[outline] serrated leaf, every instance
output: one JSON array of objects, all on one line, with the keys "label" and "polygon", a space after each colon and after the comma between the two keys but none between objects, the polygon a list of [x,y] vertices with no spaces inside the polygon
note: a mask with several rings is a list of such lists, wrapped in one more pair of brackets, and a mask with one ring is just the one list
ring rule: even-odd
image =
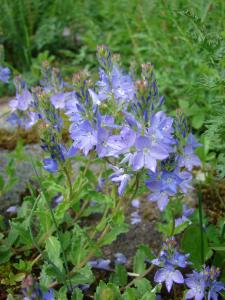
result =
[{"label": "serrated leaf", "polygon": [[136,287],[137,289],[139,299],[140,298],[147,292],[151,291],[152,287],[149,281],[145,278],[137,278],[136,280],[135,278],[134,284]]},{"label": "serrated leaf", "polygon": [[134,257],[133,268],[134,273],[141,274],[146,270],[146,265],[145,260],[147,259],[151,260],[155,257],[154,256],[149,248],[150,247],[148,247],[144,245],[140,245],[140,246],[136,253]]},{"label": "serrated leaf", "polygon": [[88,263],[86,266],[79,270],[74,270],[75,274],[70,278],[70,280],[74,285],[85,284],[90,284],[94,281],[94,277],[92,272],[91,267]]},{"label": "serrated leaf", "polygon": [[61,248],[60,243],[56,237],[52,236],[50,236],[46,241],[46,245],[45,249],[47,254],[49,258],[59,269],[61,272],[63,269],[63,264],[61,259],[60,258]]},{"label": "serrated leaf", "polygon": [[75,288],[73,291],[72,295],[71,300],[83,300],[83,295],[82,291],[78,288]]},{"label": "serrated leaf", "polygon": [[123,300],[138,300],[137,296],[137,292],[136,289],[132,288],[127,288],[125,292],[122,297]]},{"label": "serrated leaf", "polygon": [[2,264],[7,262],[11,259],[10,258],[12,255],[11,249],[5,245],[1,245],[0,248],[0,264]]},{"label": "serrated leaf", "polygon": [[58,293],[58,299],[63,300],[68,300],[67,295],[67,288],[65,287],[61,287]]},{"label": "serrated leaf", "polygon": [[142,297],[142,298],[139,299],[141,300],[156,300],[156,294],[153,292],[146,292]]},{"label": "serrated leaf", "polygon": [[119,288],[115,285],[111,283],[105,284],[102,280],[97,288],[95,295],[94,300],[120,300],[120,295]]},{"label": "serrated leaf", "polygon": [[102,241],[101,246],[109,245],[110,244],[115,240],[116,240],[117,236],[121,235],[120,234],[128,232],[129,228],[127,224],[119,224],[112,228],[110,232],[106,234],[103,240]]},{"label": "serrated leaf", "polygon": [[110,282],[116,285],[121,287],[126,285],[127,284],[127,280],[128,276],[127,273],[125,266],[121,265],[116,265],[115,270],[115,272],[111,274],[110,278]]}]

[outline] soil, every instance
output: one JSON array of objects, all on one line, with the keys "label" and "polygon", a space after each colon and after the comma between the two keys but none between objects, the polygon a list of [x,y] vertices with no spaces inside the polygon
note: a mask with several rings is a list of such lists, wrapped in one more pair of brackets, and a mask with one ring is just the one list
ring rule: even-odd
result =
[{"label": "soil", "polygon": [[204,186],[201,188],[202,192],[203,200],[202,198],[203,209],[207,216],[209,220],[209,223],[216,224],[217,224],[219,218],[225,217],[225,180],[220,180],[222,181],[214,182],[209,186],[210,185]]}]

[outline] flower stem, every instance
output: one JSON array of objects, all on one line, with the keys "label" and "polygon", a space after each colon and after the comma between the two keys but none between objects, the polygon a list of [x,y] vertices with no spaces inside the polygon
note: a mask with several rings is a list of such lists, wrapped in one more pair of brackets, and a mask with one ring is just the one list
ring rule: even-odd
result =
[{"label": "flower stem", "polygon": [[[64,264],[67,274],[69,274],[69,270],[67,261],[65,252],[64,250],[62,241],[60,232],[54,215],[51,205],[47,199],[46,195],[44,190],[40,179],[39,174],[38,174],[33,162],[31,158],[31,163],[37,178],[39,184],[41,189],[42,194],[47,205],[49,209],[53,223],[55,227],[56,232],[59,242],[61,246],[62,253]],[[72,289],[72,284],[69,279],[69,284],[71,291]]]}]

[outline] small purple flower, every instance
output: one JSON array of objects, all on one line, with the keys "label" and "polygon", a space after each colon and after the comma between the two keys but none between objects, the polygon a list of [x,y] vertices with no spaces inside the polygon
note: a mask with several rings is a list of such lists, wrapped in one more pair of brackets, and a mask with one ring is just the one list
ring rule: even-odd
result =
[{"label": "small purple flower", "polygon": [[170,172],[166,171],[162,171],[156,173],[150,172],[148,173],[150,177],[151,178],[146,181],[146,184],[151,191],[152,193],[149,195],[148,200],[153,202],[157,202],[158,207],[161,211],[164,210],[168,203],[169,199],[169,197],[175,195],[177,192],[178,188],[182,182],[182,178],[180,178],[179,174],[175,171]]},{"label": "small purple flower", "polygon": [[175,227],[177,227],[181,225],[186,222],[188,222],[188,224],[189,224],[193,223],[188,219],[189,216],[193,214],[194,210],[193,208],[189,208],[185,203],[183,206],[183,214],[180,218],[176,218],[175,221]]},{"label": "small purple flower", "polygon": [[5,82],[3,83],[7,83],[9,82],[10,74],[11,73],[9,68],[5,67],[4,69],[4,67],[0,67],[0,81]]},{"label": "small purple flower", "polygon": [[74,128],[71,132],[71,136],[74,142],[74,146],[76,149],[76,147],[83,151],[85,156],[87,156],[89,152],[97,143],[97,134],[96,130],[92,127],[90,122],[88,120],[86,121],[85,121],[76,128]]},{"label": "small purple flower", "polygon": [[137,211],[136,211],[132,213],[131,214],[131,224],[134,225],[141,223],[142,220],[141,217]]},{"label": "small purple flower", "polygon": [[90,95],[93,103],[93,105],[100,105],[101,103],[101,102],[98,95],[91,89],[88,89]]},{"label": "small purple flower", "polygon": [[225,290],[225,286],[223,282],[217,281],[217,279],[220,273],[218,268],[217,268],[213,266],[211,268],[206,266],[201,272],[198,272],[194,270],[192,274],[188,274],[186,279],[185,282],[189,289],[186,294],[186,299],[190,299],[194,298],[196,300],[200,300],[205,299],[205,296],[208,295],[207,299],[210,300],[218,300],[218,295],[220,291]]},{"label": "small purple flower", "polygon": [[18,207],[16,206],[11,206],[7,209],[6,210],[7,213],[12,213],[13,214],[17,213],[18,209]]},{"label": "small purple flower", "polygon": [[134,85],[130,76],[126,74],[123,74],[121,70],[115,65],[113,66],[112,75],[112,91],[116,100],[120,103],[127,103],[133,99],[134,97]]},{"label": "small purple flower", "polygon": [[93,260],[88,262],[89,265],[92,265],[90,266],[97,269],[110,270],[110,266],[109,266],[111,261],[107,259],[108,260],[102,259],[96,259],[98,260]]},{"label": "small purple flower", "polygon": [[170,194],[166,191],[162,191],[164,192],[155,192],[151,193],[148,197],[148,200],[152,202],[157,202],[158,207],[160,211],[163,211],[166,207],[169,201],[169,196],[172,196],[172,194]]},{"label": "small purple flower", "polygon": [[114,255],[115,259],[116,257],[115,264],[126,264],[127,263],[127,259],[125,255],[121,253],[117,252],[119,253],[115,253]]},{"label": "small purple flower", "polygon": [[110,83],[108,75],[106,74],[104,70],[100,68],[99,73],[100,79],[97,83],[98,91],[98,98],[101,102],[102,101],[106,100],[108,96],[110,93]]},{"label": "small purple flower", "polygon": [[51,102],[53,106],[57,109],[63,109],[65,108],[66,94],[67,93],[57,93],[53,95],[52,95],[50,99]]},{"label": "small purple flower", "polygon": [[48,290],[48,291],[44,293],[43,298],[43,300],[54,300],[55,299],[54,296],[53,289],[52,289]]},{"label": "small purple flower", "polygon": [[158,270],[155,275],[154,277],[154,281],[158,283],[162,283],[165,282],[166,286],[168,292],[170,292],[173,284],[174,282],[180,284],[184,283],[184,279],[183,276],[179,270],[174,269],[174,267],[169,265],[165,265],[165,267]]},{"label": "small purple flower", "polygon": [[193,271],[193,274],[190,274],[186,276],[188,277],[185,281],[186,284],[189,289],[186,294],[185,297],[187,299],[191,299],[200,300],[204,299],[206,284],[201,274],[195,271]]},{"label": "small purple flower", "polygon": [[139,208],[140,206],[140,200],[138,199],[134,199],[134,201],[133,199],[131,203],[134,208]]},{"label": "small purple flower", "polygon": [[9,103],[10,108],[11,106],[12,111],[18,110],[25,111],[27,110],[33,100],[32,94],[26,89],[23,89],[21,93],[17,93],[16,98],[12,100]]},{"label": "small purple flower", "polygon": [[51,173],[53,173],[57,172],[58,168],[58,164],[56,160],[49,158],[47,158],[43,160],[44,166],[43,168],[47,171]]},{"label": "small purple flower", "polygon": [[[113,135],[108,138],[107,145],[109,149],[108,152],[108,156],[113,156],[118,157],[120,154],[129,152],[130,147],[131,147],[134,145],[136,137],[136,133],[131,129],[127,127],[123,127],[119,135]],[[125,158],[124,163],[126,160]]]},{"label": "small purple flower", "polygon": [[162,160],[168,157],[168,152],[164,151],[166,150],[159,149],[152,145],[150,138],[149,138],[145,136],[139,136],[136,140],[135,145],[137,150],[131,157],[130,156],[129,163],[135,171],[136,171],[144,167],[154,172],[156,171],[157,161],[158,160]]},{"label": "small purple flower", "polygon": [[118,193],[120,197],[123,193],[124,193],[125,189],[129,182],[131,178],[131,175],[125,174],[124,173],[124,169],[122,168],[113,167],[113,168],[116,172],[111,175],[110,175],[109,179],[110,178],[112,182],[119,183]]},{"label": "small purple flower", "polygon": [[223,290],[225,290],[225,286],[224,283],[220,282],[219,282],[215,280],[211,283],[211,287],[208,293],[208,300],[218,300],[218,294]]},{"label": "small purple flower", "polygon": [[184,150],[183,155],[179,157],[178,166],[180,167],[184,167],[189,171],[190,171],[196,166],[201,166],[201,162],[197,155],[196,155],[192,149],[189,149],[189,147],[185,147]]},{"label": "small purple flower", "polygon": [[108,138],[109,136],[109,132],[104,128],[99,128],[97,132],[97,141],[96,152],[97,152],[99,157],[101,158],[108,155],[109,149],[110,149],[107,143]]}]

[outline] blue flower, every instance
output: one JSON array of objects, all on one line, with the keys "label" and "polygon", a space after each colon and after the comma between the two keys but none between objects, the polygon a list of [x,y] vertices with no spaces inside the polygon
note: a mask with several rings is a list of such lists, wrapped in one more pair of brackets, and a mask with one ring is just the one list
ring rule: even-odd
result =
[{"label": "blue flower", "polygon": [[139,215],[138,211],[134,211],[136,212],[132,212],[131,215],[131,224],[134,225],[141,223],[142,220],[140,215]]},{"label": "blue flower", "polygon": [[115,264],[126,264],[127,263],[127,259],[125,255],[121,253],[117,252],[119,253],[115,253],[114,255],[115,259],[116,257]]},{"label": "blue flower", "polygon": [[110,82],[109,77],[104,70],[100,68],[99,71],[99,75],[100,79],[96,84],[98,88],[98,95],[97,95],[99,100],[102,101],[106,100],[110,93]]},{"label": "blue flower", "polygon": [[23,89],[21,92],[16,94],[16,98],[10,101],[9,104],[9,105],[12,110],[13,111],[17,110],[17,109],[22,111],[26,111],[32,102],[33,100],[32,94],[26,89]]},{"label": "blue flower", "polygon": [[184,279],[183,276],[180,271],[175,269],[173,266],[169,265],[164,265],[166,266],[162,268],[157,271],[154,277],[154,281],[158,283],[162,283],[165,282],[168,293],[171,289],[174,282],[180,284],[184,283]]},{"label": "blue flower", "polygon": [[65,107],[66,97],[71,93],[66,93],[60,92],[62,93],[57,93],[52,95],[50,99],[51,102],[53,106],[57,109],[64,109]]},{"label": "blue flower", "polygon": [[219,275],[219,269],[213,266],[211,268],[206,266],[201,272],[198,272],[194,270],[192,274],[188,274],[186,279],[185,282],[189,289],[186,294],[186,299],[190,299],[194,298],[196,300],[200,300],[205,299],[204,297],[208,294],[207,300],[218,300],[218,295],[220,291],[225,290],[225,286],[223,282],[217,281],[217,279]]},{"label": "blue flower", "polygon": [[112,91],[114,95],[114,98],[118,101],[119,105],[121,103],[127,103],[133,99],[135,91],[134,89],[134,85],[130,76],[126,74],[123,73],[118,67],[119,66],[114,65],[112,71]]},{"label": "blue flower", "polygon": [[74,142],[74,146],[80,149],[81,150],[83,150],[84,155],[87,156],[90,150],[94,148],[95,145],[96,147],[97,141],[97,131],[92,127],[91,123],[87,120],[86,120],[77,127],[71,129],[71,136]]},{"label": "blue flower", "polygon": [[178,188],[182,182],[183,181],[182,179],[176,171],[169,172],[167,171],[162,171],[154,174],[155,173],[150,172],[148,173],[150,177],[146,182],[146,184],[151,191],[152,193],[149,195],[148,200],[153,202],[157,202],[158,206],[161,211],[164,210],[169,200],[169,197],[175,195],[177,192]]},{"label": "blue flower", "polygon": [[119,168],[115,167],[112,166],[112,167],[116,172],[111,175],[110,175],[109,179],[110,178],[112,182],[119,183],[118,193],[120,196],[124,193],[125,189],[127,186],[131,178],[131,175],[125,174],[123,168]]},{"label": "blue flower", "polygon": [[225,290],[225,287],[224,283],[216,281],[215,279],[211,284],[211,286],[208,293],[208,300],[218,300],[218,294],[223,290]]},{"label": "blue flower", "polygon": [[[108,152],[108,156],[113,156],[117,157],[122,154],[128,153],[129,156],[129,149],[134,145],[136,137],[136,133],[131,129],[130,128],[125,126],[126,127],[123,127],[119,135],[113,135],[109,137],[107,141],[107,145],[109,148]],[[126,162],[126,157],[125,159],[120,163]]]},{"label": "blue flower", "polygon": [[54,300],[55,299],[54,296],[53,289],[51,289],[49,290],[43,294],[43,300]]},{"label": "blue flower", "polygon": [[187,285],[189,289],[186,294],[185,297],[187,299],[191,299],[200,300],[204,299],[206,284],[202,275],[202,274],[195,271],[192,272],[194,273],[186,275],[189,277],[185,280],[185,284]]},{"label": "blue flower", "polygon": [[110,266],[109,266],[111,261],[108,259],[101,259],[100,257],[100,259],[89,261],[88,264],[92,267],[97,269],[110,270]]},{"label": "blue flower", "polygon": [[0,67],[0,81],[5,82],[3,83],[7,83],[9,82],[10,74],[11,73],[9,68],[5,67],[4,69],[4,67]]},{"label": "blue flower", "polygon": [[179,167],[184,167],[189,171],[190,171],[196,166],[201,166],[201,162],[197,155],[195,154],[193,149],[190,149],[189,145],[188,147],[187,145],[184,149],[182,156],[179,157],[179,161],[178,163]]},{"label": "blue flower", "polygon": [[51,158],[47,158],[43,160],[44,166],[43,168],[47,171],[51,173],[55,173],[58,169],[58,164],[57,160],[55,160]]}]

